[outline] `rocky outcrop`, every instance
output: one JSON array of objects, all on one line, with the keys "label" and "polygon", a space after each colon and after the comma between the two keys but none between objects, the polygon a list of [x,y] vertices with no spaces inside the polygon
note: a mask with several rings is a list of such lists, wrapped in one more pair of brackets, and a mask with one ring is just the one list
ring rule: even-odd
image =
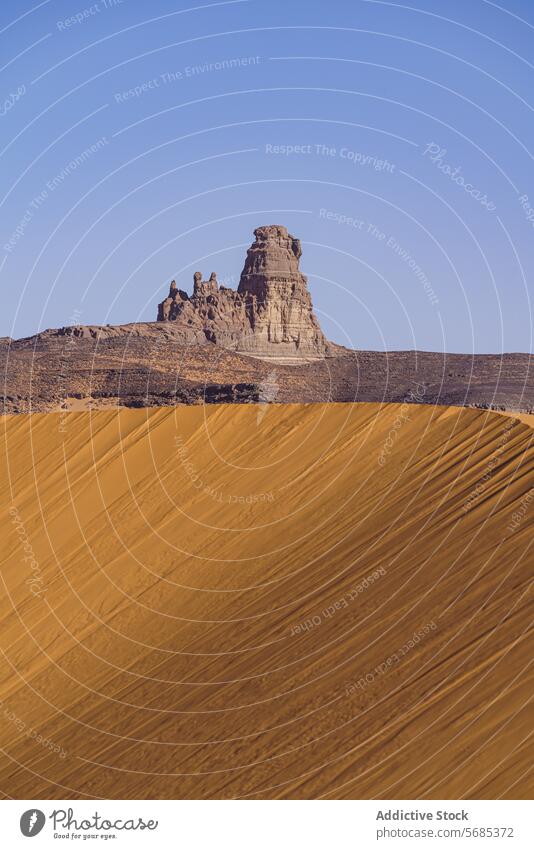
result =
[{"label": "rocky outcrop", "polygon": [[301,254],[300,241],[289,234],[285,227],[277,225],[258,227],[254,232],[255,241],[249,248],[237,291],[218,285],[216,276],[213,272],[208,281],[204,281],[200,272],[195,272],[193,295],[189,295],[172,282],[168,296],[158,307],[158,321],[175,321],[186,331],[191,342],[199,344],[206,340],[236,351],[266,358],[285,359],[309,359],[322,358],[331,351],[314,314],[306,277],[300,272],[299,261]]},{"label": "rocky outcrop", "polygon": [[268,404],[360,401],[457,405],[530,412],[534,409],[534,356],[525,354],[467,355],[409,351],[385,352],[345,351],[334,357],[274,362],[266,358],[247,356],[204,342],[198,346],[183,341],[182,328],[171,322],[50,330],[0,347],[0,370],[3,376],[3,392],[0,398],[0,413],[16,413],[72,409],[108,408],[112,406],[143,407],[201,403],[259,403],[258,422],[266,415]]}]

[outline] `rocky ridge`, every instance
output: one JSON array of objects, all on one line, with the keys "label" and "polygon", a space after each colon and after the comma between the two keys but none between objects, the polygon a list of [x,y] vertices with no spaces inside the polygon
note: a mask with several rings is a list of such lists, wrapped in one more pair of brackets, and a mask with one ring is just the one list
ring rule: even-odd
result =
[{"label": "rocky ridge", "polygon": [[373,401],[475,406],[529,413],[534,407],[534,374],[531,354],[470,355],[409,351],[381,352],[348,350],[327,341],[314,314],[306,277],[300,272],[301,243],[279,225],[256,228],[254,243],[249,247],[237,291],[219,285],[215,273],[206,281],[196,272],[191,296],[172,283],[168,297],[159,305],[157,321],[110,326],[74,325],[45,331],[24,339],[0,338],[0,368],[3,380],[0,412],[13,413],[122,406],[143,407],[204,403],[289,403]]},{"label": "rocky ridge", "polygon": [[300,272],[299,261],[302,253],[300,241],[287,232],[285,227],[278,225],[261,226],[254,231],[255,241],[248,250],[237,291],[218,284],[216,274],[212,272],[209,280],[203,280],[201,272],[195,272],[193,294],[183,291],[172,281],[168,297],[158,307],[157,322],[176,322],[191,343],[201,344],[206,340],[226,348],[264,358],[305,360],[323,358],[334,350],[327,341],[314,314],[306,276]]}]

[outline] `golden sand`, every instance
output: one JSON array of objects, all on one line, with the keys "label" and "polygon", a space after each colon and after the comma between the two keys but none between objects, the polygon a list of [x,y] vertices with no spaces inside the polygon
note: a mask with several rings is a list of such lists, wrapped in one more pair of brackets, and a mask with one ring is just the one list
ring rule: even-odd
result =
[{"label": "golden sand", "polygon": [[532,748],[528,749],[531,648],[526,639],[532,613],[528,590],[532,570],[534,451],[529,423],[474,409],[368,404],[183,407],[4,417],[1,461],[0,728],[0,791],[13,798],[113,797],[118,798],[346,798],[526,798],[532,794]]}]

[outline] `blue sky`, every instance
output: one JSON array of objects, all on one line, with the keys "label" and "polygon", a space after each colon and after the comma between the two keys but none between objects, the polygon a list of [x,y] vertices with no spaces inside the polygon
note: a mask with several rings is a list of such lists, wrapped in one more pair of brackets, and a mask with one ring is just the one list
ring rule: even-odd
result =
[{"label": "blue sky", "polygon": [[191,289],[193,272],[198,269],[236,287],[254,226],[271,223],[285,224],[303,242],[302,270],[307,274],[317,313],[330,339],[361,349],[418,349],[475,352],[532,351],[531,293],[534,267],[534,204],[532,115],[534,7],[528,2],[420,2],[409,5],[371,0],[334,0],[324,3],[248,0],[224,3],[121,0],[21,2],[4,2],[0,9],[1,68],[0,147],[2,157],[0,271],[3,304],[0,335],[18,337],[69,323],[97,324],[152,320],[173,276],[182,288]]}]

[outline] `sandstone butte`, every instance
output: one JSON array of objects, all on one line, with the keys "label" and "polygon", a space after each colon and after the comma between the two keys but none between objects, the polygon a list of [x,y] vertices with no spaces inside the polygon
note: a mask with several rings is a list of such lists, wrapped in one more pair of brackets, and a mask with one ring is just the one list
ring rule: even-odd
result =
[{"label": "sandstone butte", "polygon": [[415,405],[356,404],[216,405],[4,416],[0,465],[0,532],[2,543],[0,694],[0,791],[12,798],[298,798],[459,799],[532,798],[532,696],[531,599],[534,461],[533,430],[526,422],[482,410]]},{"label": "sandstone butte", "polygon": [[534,409],[534,371],[531,354],[456,354],[422,351],[371,351],[347,349],[327,340],[315,315],[306,277],[300,272],[301,243],[282,225],[267,225],[254,230],[255,240],[248,250],[237,291],[218,284],[215,272],[206,280],[196,271],[191,295],[171,283],[169,294],[158,306],[157,320],[116,325],[72,325],[46,330],[23,339],[0,338],[0,372],[4,378],[0,412],[8,413],[39,411],[96,409],[110,406],[145,407],[203,403],[287,403],[379,401],[472,406],[529,413]]}]

